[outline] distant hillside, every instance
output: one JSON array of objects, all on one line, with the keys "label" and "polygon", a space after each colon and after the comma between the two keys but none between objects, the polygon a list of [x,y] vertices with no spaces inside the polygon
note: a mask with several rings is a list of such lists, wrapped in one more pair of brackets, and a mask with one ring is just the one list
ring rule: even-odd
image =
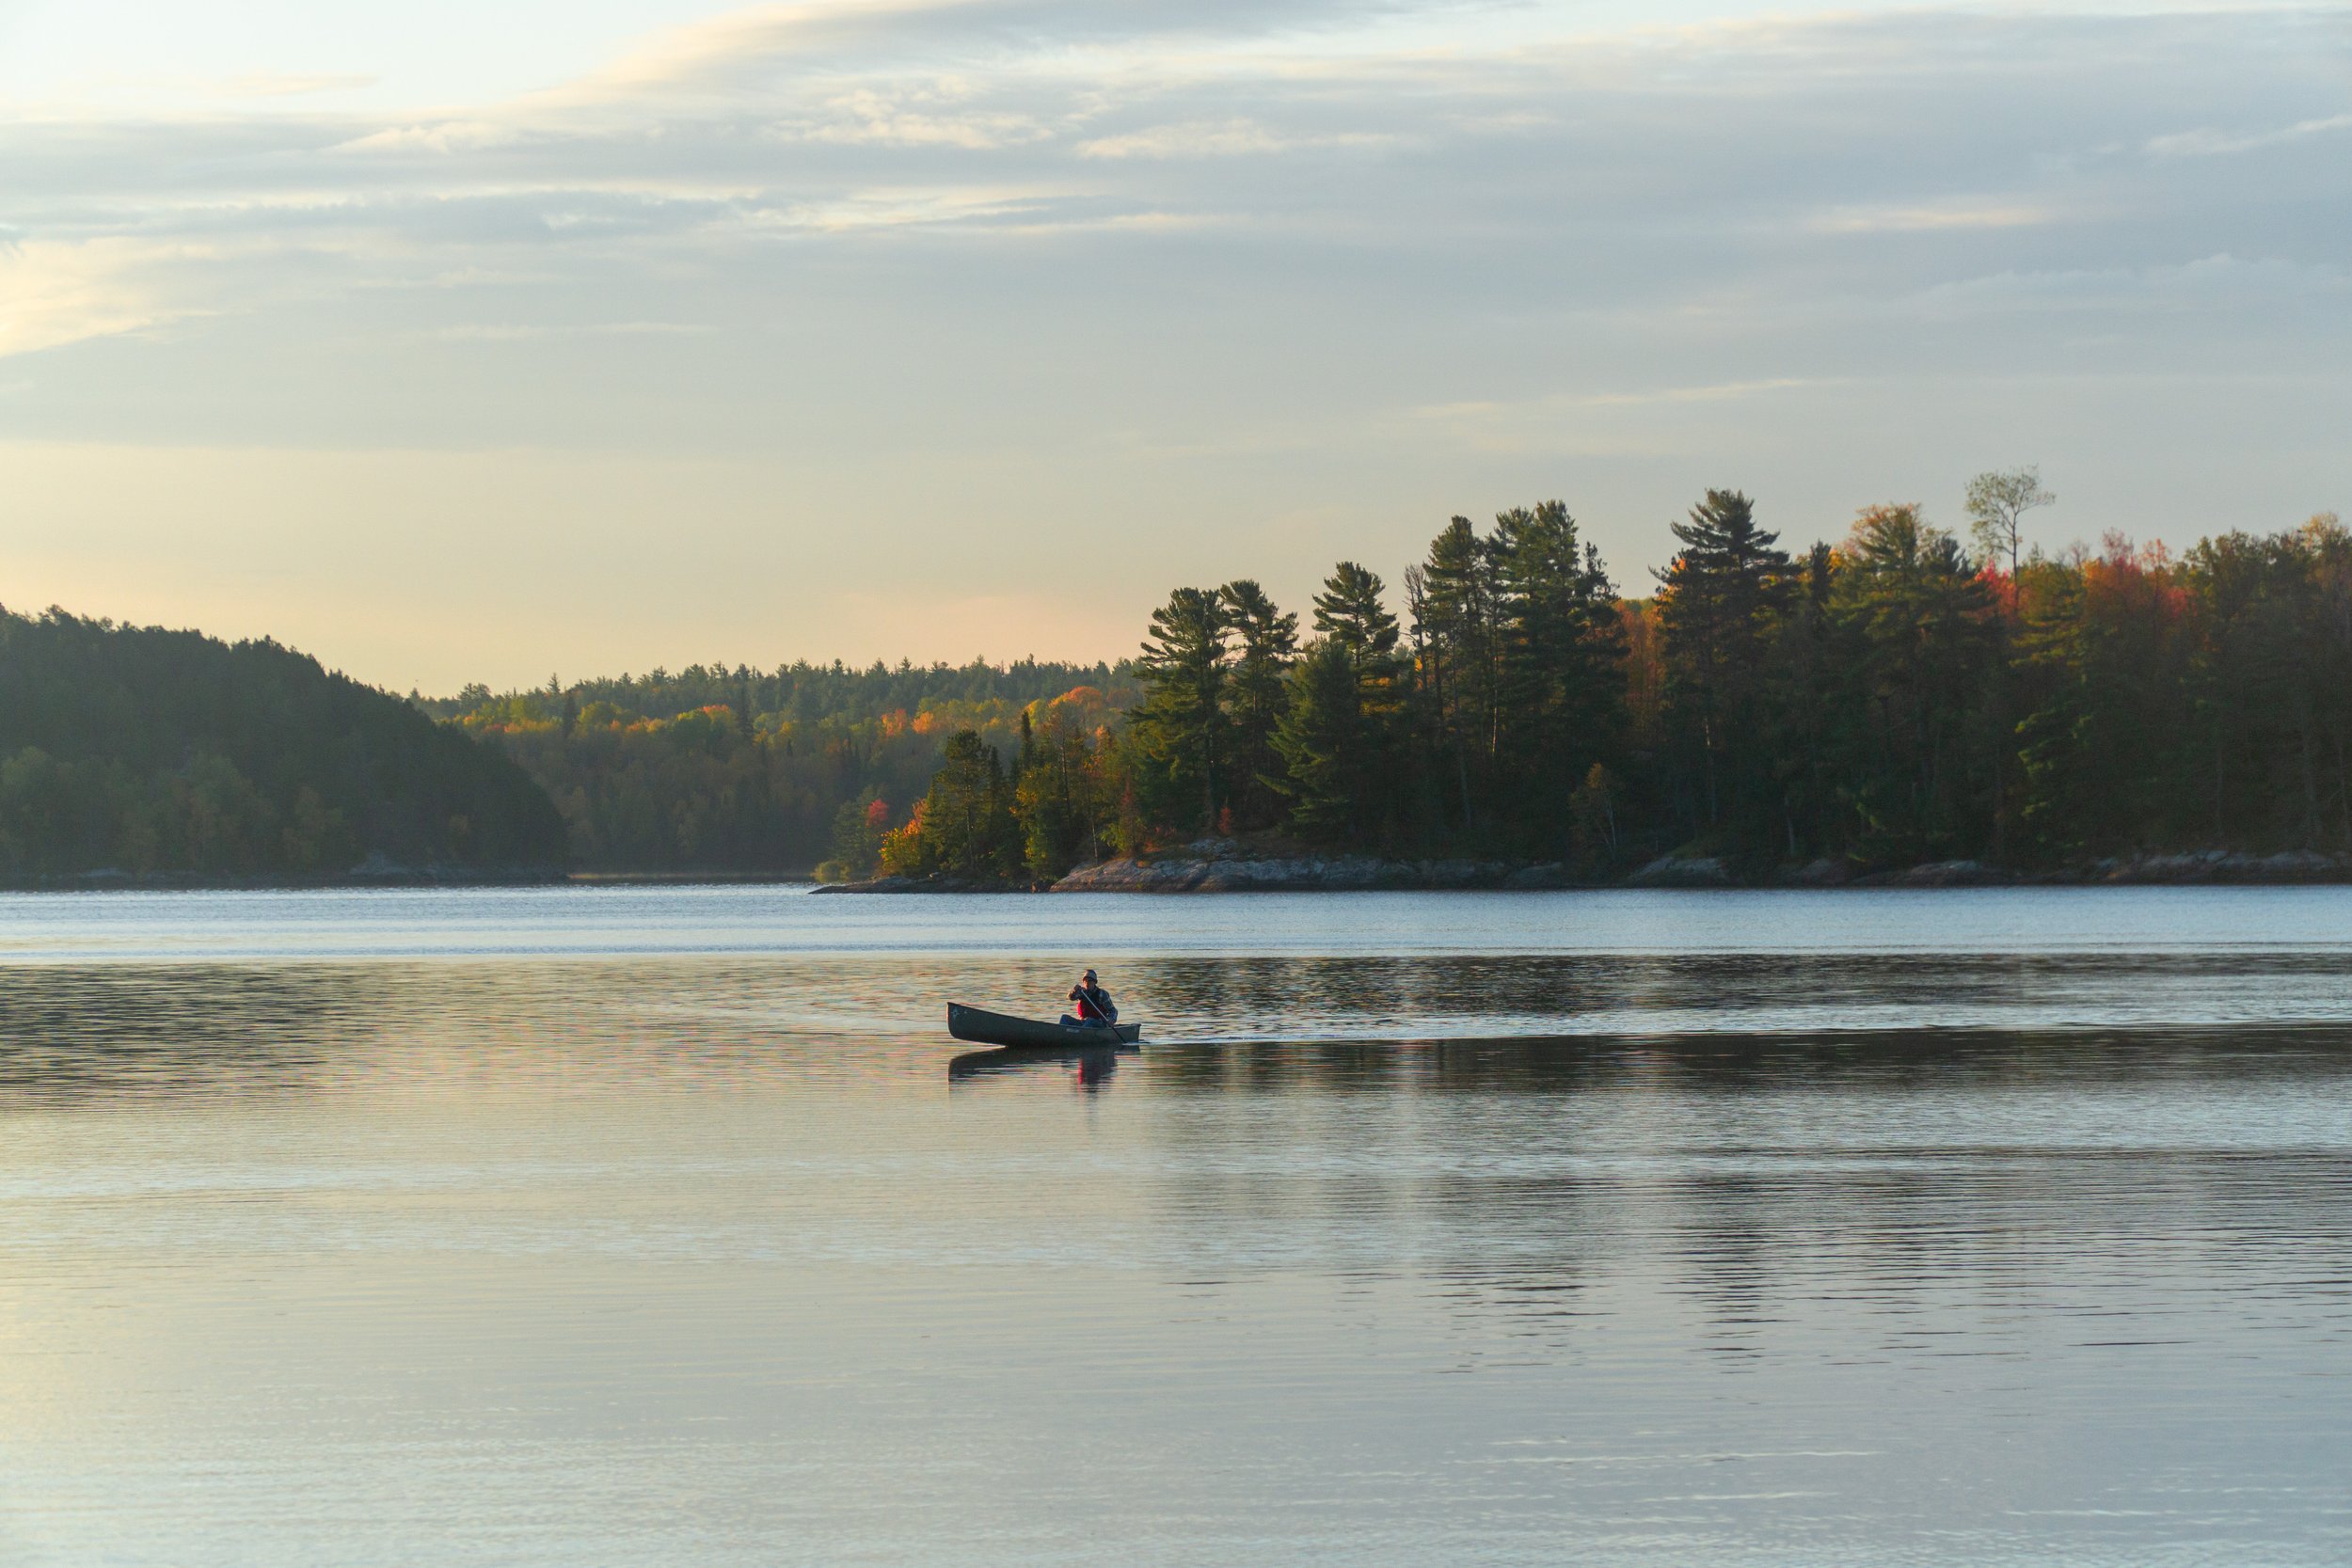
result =
[{"label": "distant hillside", "polygon": [[1009,756],[1021,746],[1021,723],[1053,714],[1093,734],[1136,700],[1135,674],[1128,667],[1022,661],[1005,666],[790,664],[769,671],[700,665],[497,695],[477,685],[448,700],[414,699],[420,707],[499,746],[539,783],[564,812],[575,863],[586,870],[626,872],[805,872],[828,859],[870,871],[882,832],[901,822],[937,768],[945,741],[960,729],[972,728]]},{"label": "distant hillside", "polygon": [[977,660],[964,665],[873,662],[864,667],[801,661],[766,670],[720,663],[560,683],[536,690],[493,694],[485,685],[470,685],[452,699],[411,696],[414,703],[438,720],[559,715],[568,697],[577,709],[601,703],[634,718],[662,721],[718,705],[753,715],[770,731],[785,725],[853,724],[955,706],[977,711],[996,704],[1005,715],[1082,686],[1104,689],[1119,707],[1136,696],[1134,673],[1127,664],[1048,662],[1024,659],[1002,666]]},{"label": "distant hillside", "polygon": [[137,875],[337,877],[358,868],[484,875],[555,870],[565,861],[565,826],[548,797],[508,759],[391,696],[325,670],[313,659],[267,640],[229,644],[196,632],[121,626],[53,610],[35,619],[0,610],[0,878],[20,881],[108,869]]}]

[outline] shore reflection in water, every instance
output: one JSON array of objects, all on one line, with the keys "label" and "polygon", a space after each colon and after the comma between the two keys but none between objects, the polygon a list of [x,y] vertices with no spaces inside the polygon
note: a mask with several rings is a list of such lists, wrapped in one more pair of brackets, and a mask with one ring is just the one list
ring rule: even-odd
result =
[{"label": "shore reflection in water", "polygon": [[[408,904],[390,949],[304,956],[248,902],[102,910],[113,956],[0,966],[0,1557],[29,1562],[578,1564],[1598,1561],[1640,1564],[2342,1562],[2352,1549],[2342,1462],[2352,1430],[2352,1019],[2344,948],[2318,939],[2085,947],[2080,903],[2039,947],[2034,900],[1955,893],[1942,922],[1979,945],[1877,951],[1620,950],[1470,957],[1381,950],[1396,901],[1323,904],[1306,953],[1295,901],[1214,905],[1234,950],[1094,952],[1144,1048],[1058,1058],[963,1052],[940,1027],[946,997],[1042,1013],[1069,984],[1067,957],[940,946],[751,952],[458,953]],[[2225,899],[2215,929],[2257,918]]]}]

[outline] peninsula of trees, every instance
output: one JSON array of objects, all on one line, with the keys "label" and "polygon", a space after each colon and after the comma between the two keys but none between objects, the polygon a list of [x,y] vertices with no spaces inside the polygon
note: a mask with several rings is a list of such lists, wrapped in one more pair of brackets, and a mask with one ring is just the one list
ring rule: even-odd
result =
[{"label": "peninsula of trees", "polygon": [[1708,858],[1753,880],[1959,862],[2053,872],[2114,857],[2199,849],[2352,851],[2352,538],[2331,515],[2277,534],[2221,533],[2180,553],[2115,537],[2054,557],[2020,548],[2020,517],[2049,499],[2031,470],[1984,475],[1969,490],[1974,549],[1906,503],[1864,509],[1842,539],[1791,554],[1739,491],[1710,490],[1673,530],[1678,549],[1647,597],[1625,595],[1561,501],[1510,510],[1485,530],[1457,515],[1403,574],[1400,595],[1364,564],[1340,562],[1299,621],[1248,579],[1172,592],[1134,666],[1142,699],[1117,722],[1085,703],[1032,702],[1009,747],[972,728],[946,736],[941,769],[903,818],[880,796],[837,839],[842,867],[983,883],[1046,879],[1109,851],[1140,855],[1214,834],[1409,858],[1474,857],[1551,864],[1570,879],[1610,879],[1664,854]]},{"label": "peninsula of trees", "polygon": [[504,877],[560,873],[566,856],[564,821],[544,794],[512,763],[389,695],[324,670],[314,660],[267,641],[228,644],[194,632],[132,627],[52,610],[36,619],[0,610],[0,880],[23,884],[109,872],[142,879],[341,879],[354,874]]}]

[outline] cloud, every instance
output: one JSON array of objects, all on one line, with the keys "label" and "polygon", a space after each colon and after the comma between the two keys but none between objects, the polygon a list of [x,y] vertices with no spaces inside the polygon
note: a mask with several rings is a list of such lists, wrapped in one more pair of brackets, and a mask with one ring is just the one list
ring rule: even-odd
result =
[{"label": "cloud", "polygon": [[[1574,361],[1590,408],[1669,410],[1879,371],[1905,352],[1889,323],[2149,311],[2170,300],[2328,299],[2325,257],[2352,253],[2352,215],[2340,194],[2264,160],[2189,156],[2324,135],[2345,120],[2305,70],[2308,20],[2286,12],[2086,15],[1949,10],[1827,14],[1613,35],[1576,31],[1555,9],[1379,1],[813,0],[751,8],[664,35],[564,88],[423,113],[287,103],[262,111],[0,122],[0,230],[43,247],[0,304],[11,344],[63,344],[203,318],[199,337],[262,343],[596,341],[619,356],[639,341],[612,324],[742,322],[832,344],[844,320],[877,341],[927,326],[917,354],[956,356],[970,375],[1042,359],[1119,386],[1131,429],[1198,355],[1202,382],[1405,407],[1541,399]],[[485,416],[426,405],[415,417],[466,432],[589,395],[517,386]],[[1166,446],[1236,451],[1232,429],[1159,432]],[[2276,133],[2181,132],[2181,103],[2221,125],[2284,123]],[[2247,271],[2235,292],[2180,275],[2217,258]],[[716,363],[741,337],[723,329],[691,345]]]},{"label": "cloud", "polygon": [[1986,202],[1963,200],[1838,209],[1817,216],[1807,226],[1822,233],[1848,234],[1885,232],[1913,233],[1962,230],[1999,230],[2024,228],[2056,221],[2059,214],[2050,207],[2029,202]]},{"label": "cloud", "polygon": [[1655,456],[1690,447],[1695,431],[1720,432],[1726,420],[1708,417],[1704,411],[1720,406],[1736,421],[1762,418],[1759,405],[1838,385],[1838,381],[1792,376],[1772,376],[1731,382],[1546,391],[1518,398],[1472,400],[1414,408],[1390,425],[1403,440],[1430,431],[1450,446],[1489,455],[1549,455],[1623,459],[1629,456]]},{"label": "cloud", "polygon": [[68,244],[32,242],[0,247],[0,356],[32,353],[90,339],[139,331],[156,325],[177,314],[143,275],[169,260],[174,247],[147,245],[123,238]]},{"label": "cloud", "polygon": [[2352,113],[2310,119],[2268,131],[2233,134],[2208,128],[2169,134],[2149,139],[2145,150],[2155,156],[2171,158],[2226,156],[2295,142],[2333,132],[2352,130]]},{"label": "cloud", "polygon": [[422,152],[443,155],[478,151],[514,145],[524,138],[519,125],[481,120],[453,119],[437,122],[385,127],[334,145],[327,151],[345,153],[395,153]]},{"label": "cloud", "polygon": [[2352,294],[2352,274],[2338,266],[2307,264],[2219,253],[2184,263],[2142,267],[2003,272],[1936,286],[1915,296],[1909,304],[1929,315],[1949,316],[2026,312],[2080,316],[2119,312],[2239,311]]},{"label": "cloud", "polygon": [[831,198],[749,206],[740,214],[743,224],[753,230],[849,234],[909,229],[935,230],[952,227],[994,227],[1046,218],[1065,194],[1048,189],[942,186],[938,187],[878,187],[844,192]]},{"label": "cloud", "polygon": [[543,96],[555,103],[605,102],[683,88],[719,89],[744,86],[779,64],[885,34],[897,23],[981,6],[986,0],[803,0],[800,3],[755,6],[661,33],[599,71]]},{"label": "cloud", "polygon": [[1801,378],[1777,377],[1758,380],[1645,389],[1555,394],[1514,403],[1477,401],[1433,405],[1415,410],[1416,417],[1441,420],[1488,420],[1501,417],[1548,417],[1577,409],[1651,406],[1661,404],[1727,402],[1813,385]]},{"label": "cloud", "polygon": [[1009,108],[974,107],[965,103],[972,90],[951,80],[914,87],[862,86],[831,96],[810,116],[771,126],[771,134],[783,139],[844,145],[906,148],[930,147],[987,150],[1042,141],[1055,134],[1052,127],[1034,115]]},{"label": "cloud", "polygon": [[544,96],[550,103],[594,103],[659,96],[724,95],[752,91],[784,78],[901,68],[910,57],[982,62],[1047,63],[1054,70],[1085,73],[1153,57],[1168,62],[1169,40],[1204,40],[1213,51],[1221,43],[1282,36],[1287,30],[1377,22],[1402,8],[1361,0],[1128,0],[1110,6],[1095,0],[790,0],[741,9],[660,33],[602,70]]},{"label": "cloud", "polygon": [[1234,119],[1221,121],[1171,123],[1081,141],[1074,150],[1082,156],[1096,159],[1183,159],[1219,158],[1329,148],[1363,148],[1393,145],[1399,138],[1378,132],[1357,132],[1332,135],[1279,134],[1249,119]]},{"label": "cloud", "polygon": [[457,324],[432,329],[423,336],[438,341],[501,342],[543,341],[555,338],[669,336],[696,337],[711,334],[718,329],[707,324],[639,321],[540,325],[476,323]]}]

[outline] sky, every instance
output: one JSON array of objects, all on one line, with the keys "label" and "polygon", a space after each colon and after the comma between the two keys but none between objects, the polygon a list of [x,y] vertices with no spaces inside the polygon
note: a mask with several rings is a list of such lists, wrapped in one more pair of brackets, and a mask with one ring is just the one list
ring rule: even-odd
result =
[{"label": "sky", "polygon": [[1171,587],[1253,576],[1295,608],[1343,557],[1397,579],[1451,515],[1565,499],[1627,592],[1645,592],[1677,519],[1708,486],[1740,487],[1791,546],[1840,536],[1858,507],[1907,499],[1954,528],[1969,475],[2030,462],[2059,499],[2028,524],[2040,543],[2287,528],[2352,498],[2352,4],[1997,6],[1591,0],[814,0],[740,8],[676,0],[0,0],[0,603],[280,639],[367,681],[437,693],[703,662],[1121,657]]}]

